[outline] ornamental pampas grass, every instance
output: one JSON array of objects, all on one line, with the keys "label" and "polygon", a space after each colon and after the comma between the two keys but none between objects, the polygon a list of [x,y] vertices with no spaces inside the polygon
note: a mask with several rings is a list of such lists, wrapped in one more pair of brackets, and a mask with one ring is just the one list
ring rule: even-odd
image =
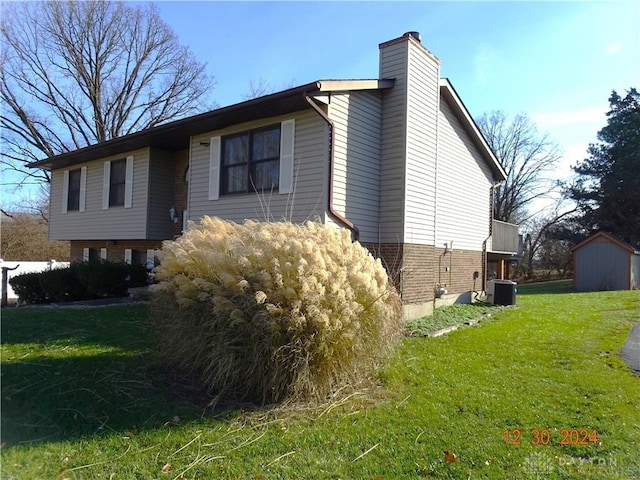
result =
[{"label": "ornamental pampas grass", "polygon": [[359,244],[351,241],[350,232],[311,222],[301,225],[286,222],[266,223],[247,221],[243,225],[205,216],[199,225],[194,224],[177,240],[164,242],[155,276],[159,283],[154,288],[153,314],[158,323],[162,348],[169,363],[198,375],[211,394],[261,403],[270,403],[285,400],[322,400],[337,389],[370,376],[391,351],[401,334],[400,300],[381,263]]}]

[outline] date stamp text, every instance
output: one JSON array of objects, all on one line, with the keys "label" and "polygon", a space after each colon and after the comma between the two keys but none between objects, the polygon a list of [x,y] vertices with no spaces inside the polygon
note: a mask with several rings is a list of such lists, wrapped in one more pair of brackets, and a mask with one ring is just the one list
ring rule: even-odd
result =
[{"label": "date stamp text", "polygon": [[524,431],[518,427],[514,429],[505,429],[503,432],[503,439],[507,445],[512,445],[516,446],[520,445],[524,442],[528,442],[532,445],[560,445],[565,446],[588,445],[594,445],[599,443],[598,434],[597,430],[584,428],[580,429],[562,429],[558,432],[553,432],[549,429],[532,429],[528,431]]}]

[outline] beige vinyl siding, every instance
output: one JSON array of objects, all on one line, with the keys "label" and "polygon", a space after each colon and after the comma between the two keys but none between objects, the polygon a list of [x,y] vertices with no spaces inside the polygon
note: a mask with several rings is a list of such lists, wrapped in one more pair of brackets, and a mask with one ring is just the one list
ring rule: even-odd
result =
[{"label": "beige vinyl siding", "polygon": [[454,249],[481,251],[483,243],[489,234],[490,218],[490,191],[492,174],[490,168],[478,151],[466,130],[462,126],[446,101],[442,100],[440,104],[438,163],[437,177],[438,181],[437,191],[438,195],[436,235],[436,246],[440,247],[454,240]]},{"label": "beige vinyl siding", "polygon": [[436,191],[436,170],[437,116],[439,97],[439,63],[420,46],[410,41],[408,63],[409,77],[407,87],[407,152],[404,241],[413,244],[434,245],[435,226],[434,222]]},{"label": "beige vinyl siding", "polygon": [[[146,234],[149,161],[149,148],[92,161],[74,168],[87,167],[85,212],[74,211],[62,213],[62,196],[64,169],[53,171],[51,185],[51,217],[49,225],[49,237],[54,240],[133,239],[144,239]],[[129,156],[134,156],[133,173],[132,208],[114,207],[103,210],[103,188],[104,162],[123,159]]]},{"label": "beige vinyl siding", "polygon": [[[246,123],[192,137],[191,147],[189,198],[189,219],[197,222],[204,215],[216,216],[241,223],[246,219],[271,220],[292,219],[295,223],[315,218],[323,218],[326,210],[327,172],[328,164],[328,129],[325,122],[314,112],[310,110],[264,120]],[[256,128],[275,124],[295,117],[294,166],[294,192],[290,194],[282,194],[276,193],[260,195],[255,193],[231,195],[220,195],[217,200],[209,200],[210,141],[212,137],[223,136]]]},{"label": "beige vinyl siding", "polygon": [[149,192],[149,197],[147,219],[148,230],[147,231],[147,239],[154,240],[160,240],[171,239],[173,235],[173,226],[169,214],[170,207],[174,206],[174,197],[175,153],[157,149],[151,150],[150,163]]},{"label": "beige vinyl siding", "polygon": [[381,198],[380,212],[381,242],[402,242],[424,245],[433,245],[435,240],[434,229],[435,202],[437,123],[437,112],[439,100],[439,61],[415,40],[406,37],[381,45],[380,74],[381,78],[395,78],[394,88],[383,94]]},{"label": "beige vinyl siding", "polygon": [[332,95],[328,113],[334,124],[335,129],[334,160],[334,210],[353,222],[360,230],[360,242],[378,242],[378,236],[381,130],[381,98],[379,92],[359,92]]},{"label": "beige vinyl siding", "polygon": [[408,47],[406,40],[381,47],[380,56],[380,78],[387,79],[395,78],[394,88],[382,92],[382,137],[381,160],[380,201],[379,223],[380,227],[380,242],[385,243],[404,242],[404,212],[406,142],[406,104]]}]

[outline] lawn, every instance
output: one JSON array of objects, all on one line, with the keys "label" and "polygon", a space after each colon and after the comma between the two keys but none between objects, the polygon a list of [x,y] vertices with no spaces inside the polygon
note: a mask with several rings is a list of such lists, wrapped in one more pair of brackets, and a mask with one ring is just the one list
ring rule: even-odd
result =
[{"label": "lawn", "polygon": [[381,376],[379,388],[346,392],[323,406],[253,410],[238,407],[203,414],[202,398],[189,382],[169,373],[153,359],[153,333],[143,305],[85,309],[10,309],[2,311],[2,479],[288,479],[292,478],[347,479],[485,478],[490,479],[640,479],[640,378],[633,376],[617,355],[632,323],[640,318],[640,292],[553,293],[568,286],[562,283],[551,286],[519,286],[517,307],[504,309],[483,319],[477,327],[466,326],[442,337],[408,337]]}]

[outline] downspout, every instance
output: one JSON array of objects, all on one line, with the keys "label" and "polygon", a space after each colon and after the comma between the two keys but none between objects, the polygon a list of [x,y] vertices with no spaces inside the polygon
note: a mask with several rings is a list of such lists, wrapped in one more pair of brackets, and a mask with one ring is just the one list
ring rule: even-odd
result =
[{"label": "downspout", "polygon": [[334,210],[333,205],[334,162],[334,145],[335,141],[334,130],[334,123],[328,116],[311,98],[308,94],[304,93],[304,98],[310,105],[327,124],[329,127],[329,167],[328,204],[328,212],[332,217],[351,231],[354,241],[359,241],[359,230],[352,222],[342,215]]},{"label": "downspout", "polygon": [[490,187],[490,213],[489,236],[484,240],[483,245],[482,278],[482,291],[486,292],[488,263],[488,255],[487,242],[491,239],[493,231],[494,210],[495,198],[495,189],[503,182],[497,182]]}]

